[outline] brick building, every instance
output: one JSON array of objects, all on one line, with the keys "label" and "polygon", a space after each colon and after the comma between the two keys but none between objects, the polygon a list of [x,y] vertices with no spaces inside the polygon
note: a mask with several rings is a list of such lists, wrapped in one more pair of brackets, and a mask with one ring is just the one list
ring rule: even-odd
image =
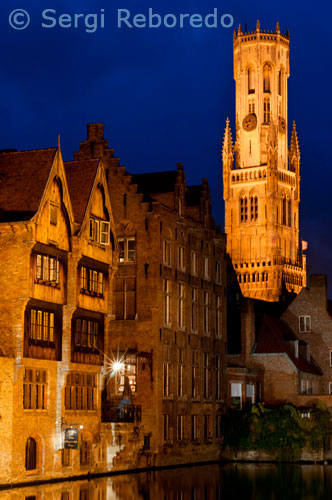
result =
[{"label": "brick building", "polygon": [[117,431],[125,441],[125,446],[115,459],[115,465],[138,466],[154,463],[158,465],[211,459],[219,457],[220,419],[225,407],[226,326],[225,239],[211,217],[211,203],[207,180],[197,186],[187,186],[182,163],[174,171],[130,175],[108,147],[101,124],[90,124],[88,128],[88,139],[80,144],[80,151],[74,154],[74,159],[104,158],[119,250],[119,260],[114,289],[114,320],[110,324],[110,339],[108,357],[120,359],[123,365],[123,374],[111,376],[104,390],[104,408],[113,408],[120,404],[127,387],[125,409],[131,407],[134,413],[142,416],[138,429],[141,440],[144,434],[144,445],[138,445],[132,437],[125,438],[125,426],[117,423]]},{"label": "brick building", "polygon": [[[64,167],[59,144],[58,148],[19,152],[1,152],[0,157],[1,188],[0,193],[0,283],[2,298],[0,306],[1,354],[1,432],[3,445],[1,449],[1,482],[23,482],[46,478],[83,474],[105,466],[100,439],[101,391],[103,380],[103,353],[107,346],[107,337],[110,314],[110,285],[118,260],[114,258],[115,232],[104,167],[99,160],[69,163]],[[64,449],[65,429],[77,429],[79,449]]]},{"label": "brick building", "polygon": [[[308,344],[313,355],[322,371],[322,375],[318,393],[320,399],[324,400],[326,404],[330,407],[332,406],[330,395],[332,394],[332,303],[327,297],[327,281],[325,275],[310,275],[310,286],[302,289],[282,315],[282,319],[290,326],[300,340]],[[308,393],[304,385],[301,392],[304,394]],[[313,399],[308,397],[308,400]]]}]

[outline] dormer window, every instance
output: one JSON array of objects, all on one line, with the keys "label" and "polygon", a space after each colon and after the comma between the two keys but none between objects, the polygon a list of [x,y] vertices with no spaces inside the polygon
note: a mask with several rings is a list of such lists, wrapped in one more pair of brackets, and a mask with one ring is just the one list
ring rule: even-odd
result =
[{"label": "dormer window", "polygon": [[90,217],[89,232],[89,240],[98,243],[102,245],[110,245],[110,222],[101,220],[94,217]]}]

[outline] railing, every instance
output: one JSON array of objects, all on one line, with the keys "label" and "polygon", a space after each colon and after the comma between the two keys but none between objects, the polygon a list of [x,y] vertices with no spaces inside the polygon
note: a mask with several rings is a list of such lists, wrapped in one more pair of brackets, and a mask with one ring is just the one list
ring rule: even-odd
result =
[{"label": "railing", "polygon": [[119,403],[107,402],[102,404],[102,422],[106,423],[109,422],[125,422],[132,423],[141,421],[141,405],[130,405]]}]

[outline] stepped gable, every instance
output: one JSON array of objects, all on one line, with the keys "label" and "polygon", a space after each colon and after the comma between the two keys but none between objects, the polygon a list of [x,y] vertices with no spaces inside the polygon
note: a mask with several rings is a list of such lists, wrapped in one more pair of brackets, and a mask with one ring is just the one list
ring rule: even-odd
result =
[{"label": "stepped gable", "polygon": [[323,375],[311,356],[309,361],[301,354],[300,349],[298,357],[295,356],[293,345],[289,342],[299,341],[299,345],[306,345],[306,343],[299,340],[290,327],[283,321],[279,319],[266,316],[264,316],[262,320],[261,326],[258,332],[257,341],[252,354],[285,353],[296,367],[300,371],[312,373],[316,375]]},{"label": "stepped gable", "polygon": [[82,224],[89,199],[100,161],[99,159],[90,159],[92,160],[70,161],[64,163],[67,180],[75,219],[75,222]]},{"label": "stepped gable", "polygon": [[31,219],[38,209],[41,201],[56,154],[56,148],[50,148],[46,149],[12,152],[6,152],[0,153],[0,221],[21,221]]}]

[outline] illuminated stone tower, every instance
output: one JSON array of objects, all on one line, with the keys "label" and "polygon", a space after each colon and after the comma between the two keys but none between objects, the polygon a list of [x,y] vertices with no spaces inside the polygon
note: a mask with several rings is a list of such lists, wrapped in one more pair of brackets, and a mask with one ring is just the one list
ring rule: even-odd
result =
[{"label": "illuminated stone tower", "polygon": [[299,248],[300,154],[296,129],[294,122],[288,149],[288,121],[287,82],[289,75],[289,33],[281,34],[278,22],[275,32],[262,31],[258,20],[255,32],[243,33],[239,25],[238,34],[234,33],[234,77],[236,84],[236,137],[233,143],[229,122],[227,118],[222,152],[223,160],[223,191],[225,203],[225,231],[227,235],[227,250],[232,260],[244,296],[270,301],[278,301],[284,285],[297,293],[306,285],[306,257]]}]

